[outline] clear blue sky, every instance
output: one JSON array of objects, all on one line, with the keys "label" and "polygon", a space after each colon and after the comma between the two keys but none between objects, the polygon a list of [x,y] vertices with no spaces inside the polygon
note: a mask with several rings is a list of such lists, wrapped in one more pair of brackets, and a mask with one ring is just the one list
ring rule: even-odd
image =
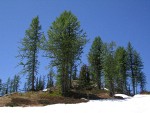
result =
[{"label": "clear blue sky", "polygon": [[[17,56],[19,43],[25,35],[25,30],[29,28],[32,18],[38,15],[40,19],[40,22],[42,26],[42,31],[46,34],[49,27],[54,20],[65,10],[69,10],[78,17],[81,23],[82,28],[87,32],[88,39],[90,39],[89,43],[86,45],[82,59],[82,63],[88,63],[86,59],[87,54],[89,50],[93,40],[95,36],[100,36],[104,42],[108,42],[115,41],[118,46],[126,46],[129,41],[130,41],[136,50],[140,53],[144,63],[144,71],[147,77],[147,82],[150,82],[150,62],[149,57],[150,59],[150,52],[149,54],[150,48],[150,0],[73,0],[15,0],[0,0],[0,77],[5,81],[8,76],[12,77],[19,72],[20,68],[16,68],[16,64],[20,61],[14,57]],[[49,62],[46,58],[40,58],[41,65],[40,66],[40,70],[39,74],[46,74],[47,72],[46,67]],[[147,84],[147,89],[150,90],[150,83]]]}]

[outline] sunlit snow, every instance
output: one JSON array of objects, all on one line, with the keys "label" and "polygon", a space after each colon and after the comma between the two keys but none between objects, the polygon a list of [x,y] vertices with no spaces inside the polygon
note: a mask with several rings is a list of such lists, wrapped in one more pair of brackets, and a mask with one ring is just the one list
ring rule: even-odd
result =
[{"label": "sunlit snow", "polygon": [[43,107],[0,107],[0,112],[3,113],[150,113],[150,95],[135,95],[135,96],[128,99],[122,100],[112,100],[114,99],[106,100],[92,100],[86,103],[74,104],[60,104],[50,105]]},{"label": "sunlit snow", "polygon": [[118,96],[124,98],[124,99],[128,99],[131,98],[131,97],[124,94],[116,94],[113,96]]}]

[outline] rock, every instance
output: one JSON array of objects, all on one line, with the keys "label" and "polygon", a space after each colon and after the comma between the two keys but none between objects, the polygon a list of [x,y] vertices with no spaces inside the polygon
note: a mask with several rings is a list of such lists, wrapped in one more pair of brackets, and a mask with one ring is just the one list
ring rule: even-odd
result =
[{"label": "rock", "polygon": [[81,100],[87,101],[89,100],[85,98],[81,98]]},{"label": "rock", "polygon": [[105,88],[104,89],[105,91],[109,91],[109,89]]}]

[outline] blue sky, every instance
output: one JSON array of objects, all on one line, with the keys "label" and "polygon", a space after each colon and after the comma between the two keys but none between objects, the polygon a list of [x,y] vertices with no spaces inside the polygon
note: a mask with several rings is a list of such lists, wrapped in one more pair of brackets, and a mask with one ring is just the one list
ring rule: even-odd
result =
[{"label": "blue sky", "polygon": [[[42,26],[42,30],[47,36],[47,31],[52,22],[65,10],[70,10],[75,15],[76,15],[81,23],[81,27],[87,32],[88,39],[90,39],[89,43],[85,46],[84,53],[82,56],[82,62],[87,64],[87,54],[93,41],[95,36],[100,36],[104,42],[108,42],[115,41],[118,46],[125,46],[126,48],[128,42],[130,41],[135,49],[139,52],[143,60],[144,64],[144,71],[147,77],[147,82],[150,81],[150,72],[149,68],[150,60],[149,61],[150,55],[149,51],[150,47],[150,0],[77,0],[73,1],[69,0],[13,0],[0,0],[0,60],[0,77],[5,81],[9,76],[11,77],[18,73],[20,69],[18,66],[16,69],[16,66],[19,61],[16,57],[18,53],[19,42],[21,41],[25,34],[25,30],[28,29],[32,19],[33,18],[38,15]],[[49,62],[49,60],[45,58],[40,57],[40,62],[41,62],[39,74],[43,75],[47,73],[46,67]],[[150,83],[147,84],[147,89],[150,90]]]}]

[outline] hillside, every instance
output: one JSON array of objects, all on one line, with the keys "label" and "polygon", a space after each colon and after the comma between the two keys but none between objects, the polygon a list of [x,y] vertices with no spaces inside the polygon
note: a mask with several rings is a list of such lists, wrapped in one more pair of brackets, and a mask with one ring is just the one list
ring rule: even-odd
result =
[{"label": "hillside", "polygon": [[4,97],[0,97],[0,107],[5,106],[12,106],[10,107],[17,106],[43,106],[48,105],[61,103],[70,104],[85,102],[88,102],[89,98],[91,100],[101,99],[105,99],[110,98],[107,92],[102,90],[100,91],[94,90],[88,91],[90,90],[80,91],[71,91],[70,94],[69,92],[67,97],[65,97],[61,96],[61,95],[57,90],[50,93],[48,92],[44,92],[40,91],[36,92],[18,93],[15,93],[3,96]]},{"label": "hillside", "polygon": [[16,113],[25,113],[33,111],[31,112],[34,113],[70,113],[149,113],[150,95],[141,95],[139,94],[127,99],[121,100],[115,99],[117,100],[112,99],[102,100],[92,100],[85,103],[71,104],[64,104],[60,103],[51,105],[49,105],[42,107],[37,106],[33,107],[13,107],[0,107],[0,111],[3,113],[11,113],[9,112]]}]

